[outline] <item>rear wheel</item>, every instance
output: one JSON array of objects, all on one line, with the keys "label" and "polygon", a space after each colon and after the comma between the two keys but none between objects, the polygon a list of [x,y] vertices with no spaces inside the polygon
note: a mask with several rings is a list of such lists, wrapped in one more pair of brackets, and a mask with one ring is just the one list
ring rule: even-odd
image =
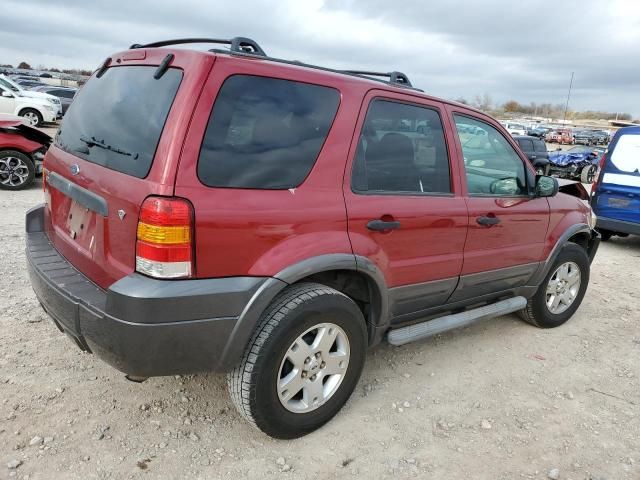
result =
[{"label": "rear wheel", "polygon": [[304,283],[289,288],[276,298],[265,312],[241,362],[227,377],[228,385],[233,403],[245,419],[270,436],[283,439],[297,438],[313,431],[331,419],[347,401],[356,385],[364,364],[367,340],[365,321],[359,307],[344,294],[321,284]]},{"label": "rear wheel", "polygon": [[33,182],[35,175],[35,167],[33,161],[26,155],[20,152],[8,150],[0,152],[0,189],[13,190],[18,190],[26,188]]},{"label": "rear wheel", "polygon": [[41,113],[34,109],[29,108],[22,110],[19,114],[19,116],[23,117],[27,122],[29,126],[36,127],[40,126],[43,122],[43,118]]},{"label": "rear wheel", "polygon": [[577,244],[569,243],[563,247],[551,268],[549,272],[533,297],[529,299],[526,308],[520,312],[524,320],[540,328],[552,328],[562,325],[573,315],[580,305],[588,286],[590,269],[589,259],[585,250]]}]

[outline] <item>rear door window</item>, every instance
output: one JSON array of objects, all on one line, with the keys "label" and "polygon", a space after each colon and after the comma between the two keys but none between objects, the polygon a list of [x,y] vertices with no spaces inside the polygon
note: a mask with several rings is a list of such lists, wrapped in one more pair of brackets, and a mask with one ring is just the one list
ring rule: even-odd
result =
[{"label": "rear door window", "polygon": [[146,177],[151,167],[158,143],[167,117],[182,78],[182,70],[169,68],[160,79],[154,79],[155,66],[110,67],[100,78],[92,77],[81,90],[66,114],[56,138],[56,145],[68,152],[90,162],[139,178]]},{"label": "rear door window", "polygon": [[610,156],[610,163],[620,172],[630,174],[640,174],[640,135],[625,134],[618,139],[617,143]]},{"label": "rear door window", "polygon": [[547,153],[547,149],[545,143],[542,141],[533,141],[534,147],[534,151],[536,152]]},{"label": "rear door window", "polygon": [[533,150],[533,143],[531,140],[527,139],[519,139],[517,140],[521,148],[524,152],[532,152]]},{"label": "rear door window", "polygon": [[332,88],[286,80],[246,75],[233,75],[226,80],[218,93],[204,137],[197,168],[198,176],[205,185],[213,187],[260,189],[286,189],[298,187],[307,176],[315,163],[331,127],[338,108],[340,97],[339,92]]}]

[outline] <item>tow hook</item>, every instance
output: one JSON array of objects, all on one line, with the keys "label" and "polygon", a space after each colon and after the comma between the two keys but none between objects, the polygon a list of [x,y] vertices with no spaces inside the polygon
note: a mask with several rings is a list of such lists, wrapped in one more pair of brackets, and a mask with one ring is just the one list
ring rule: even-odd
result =
[{"label": "tow hook", "polygon": [[141,383],[147,380],[148,378],[149,377],[145,377],[130,375],[128,374],[124,377],[128,380],[135,383]]}]

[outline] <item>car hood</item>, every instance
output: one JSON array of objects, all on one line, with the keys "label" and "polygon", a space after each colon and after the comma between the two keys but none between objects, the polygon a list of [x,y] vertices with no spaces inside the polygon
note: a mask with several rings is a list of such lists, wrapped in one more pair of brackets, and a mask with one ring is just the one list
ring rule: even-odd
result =
[{"label": "car hood", "polygon": [[[581,163],[586,161],[590,161],[592,154],[588,152],[578,153],[556,152],[551,152],[548,156],[550,162],[556,165],[564,166],[575,163]],[[596,159],[598,158],[594,155],[592,156]]]},{"label": "car hood", "polygon": [[12,129],[12,131],[18,132],[24,137],[31,141],[39,143],[46,146],[50,145],[52,141],[52,137],[41,131],[26,124],[22,117],[5,114],[0,114],[0,129],[4,130],[8,129]]},{"label": "car hood", "polygon": [[23,97],[34,98],[49,100],[55,103],[57,103],[57,97],[54,96],[43,92],[39,92],[26,90],[23,90],[19,92],[19,96]]},{"label": "car hood", "polygon": [[56,105],[51,101],[46,98],[39,97],[35,97],[19,95],[15,97],[16,102],[23,106],[30,106],[28,105],[36,106],[40,106],[42,107]]}]

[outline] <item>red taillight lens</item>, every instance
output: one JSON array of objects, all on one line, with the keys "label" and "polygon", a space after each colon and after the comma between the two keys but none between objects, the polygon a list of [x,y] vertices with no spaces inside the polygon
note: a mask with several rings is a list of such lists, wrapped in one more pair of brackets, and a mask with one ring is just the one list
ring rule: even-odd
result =
[{"label": "red taillight lens", "polygon": [[599,168],[595,178],[592,184],[592,188],[591,193],[593,195],[597,186],[599,183],[602,176],[602,173],[604,169],[606,160],[606,154],[603,154],[600,161],[599,166]]},{"label": "red taillight lens", "polygon": [[193,213],[191,205],[187,200],[176,198],[150,197],[145,200],[140,210],[137,232],[136,259],[136,271],[157,278],[190,278],[194,273],[192,232],[193,222]]}]

